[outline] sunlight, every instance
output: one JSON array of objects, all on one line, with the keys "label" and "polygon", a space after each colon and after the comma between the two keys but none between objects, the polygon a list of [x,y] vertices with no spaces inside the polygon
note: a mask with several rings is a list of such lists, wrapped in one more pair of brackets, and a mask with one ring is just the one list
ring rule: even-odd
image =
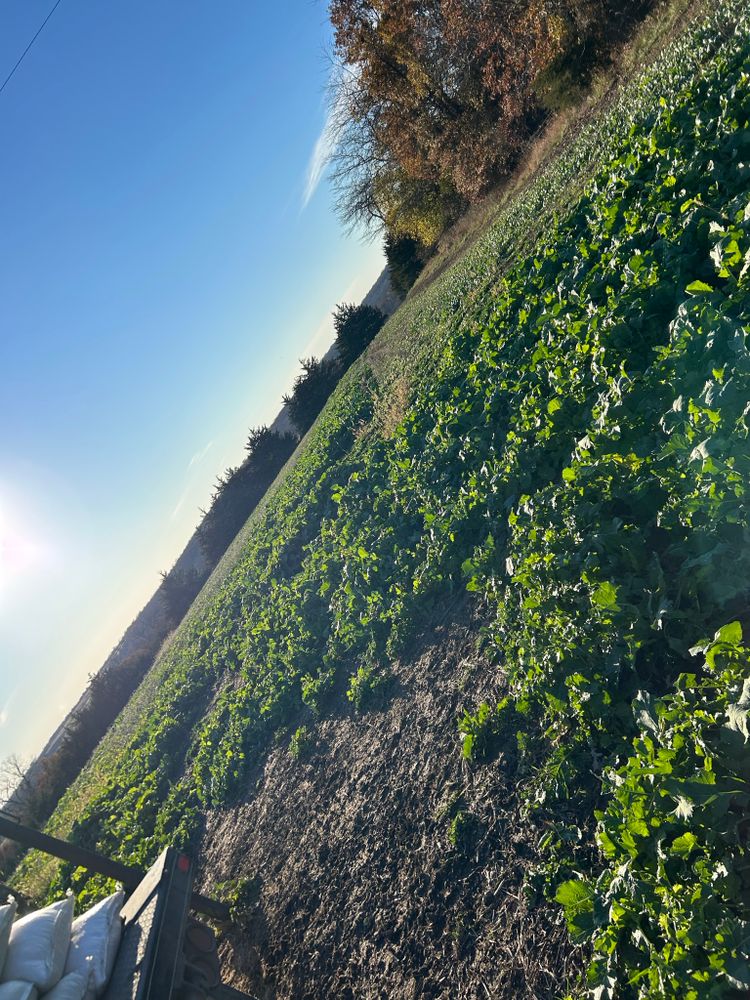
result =
[{"label": "sunlight", "polygon": [[0,508],[0,595],[7,593],[11,585],[26,573],[32,570],[39,563],[41,554],[40,546],[32,541],[17,520],[9,515],[6,508]]}]

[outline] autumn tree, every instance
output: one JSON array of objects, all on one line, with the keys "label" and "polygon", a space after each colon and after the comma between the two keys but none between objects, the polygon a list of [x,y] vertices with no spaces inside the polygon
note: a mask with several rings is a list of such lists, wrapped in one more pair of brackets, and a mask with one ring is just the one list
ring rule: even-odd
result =
[{"label": "autumn tree", "polygon": [[337,141],[332,176],[341,217],[351,226],[405,231],[428,244],[436,238],[459,197],[426,153],[445,121],[454,121],[459,110],[424,69],[433,60],[430,55],[420,61],[415,47],[420,39],[410,17],[413,4],[400,1],[378,5],[347,0],[333,0],[331,11],[340,70],[332,86],[333,126]]},{"label": "autumn tree", "polygon": [[22,759],[16,754],[11,754],[0,762],[0,806],[4,807],[14,800],[17,811],[21,811],[25,814],[31,806],[34,796],[33,786],[28,774],[31,761]]},{"label": "autumn tree", "polygon": [[350,125],[367,135],[367,146],[378,150],[376,174],[400,169],[408,179],[434,186],[449,182],[460,196],[473,197],[488,187],[527,129],[525,118],[532,102],[529,83],[559,53],[560,33],[559,21],[544,15],[542,2],[506,3],[483,0],[332,0],[331,11],[337,57],[349,71],[338,99],[346,108]]},{"label": "autumn tree", "polygon": [[25,824],[37,827],[45,822],[61,794],[60,785],[55,776],[55,765],[59,751],[35,761],[24,760],[13,754],[0,762],[0,806]]},{"label": "autumn tree", "polygon": [[339,72],[334,79],[332,102],[334,126],[338,142],[333,171],[342,216],[347,221],[414,237],[427,247],[467,200],[475,199],[510,168],[543,115],[536,82],[573,62],[581,72],[600,56],[612,22],[640,14],[651,0],[352,0],[331,0],[330,9]]}]

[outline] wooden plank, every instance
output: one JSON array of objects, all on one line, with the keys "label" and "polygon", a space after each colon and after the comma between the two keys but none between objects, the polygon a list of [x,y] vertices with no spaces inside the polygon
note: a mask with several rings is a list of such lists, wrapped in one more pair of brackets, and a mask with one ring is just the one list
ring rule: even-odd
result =
[{"label": "wooden plank", "polygon": [[57,857],[120,882],[126,889],[134,890],[144,876],[144,872],[140,869],[114,861],[65,841],[55,838],[10,819],[0,813],[0,835],[46,853]]}]

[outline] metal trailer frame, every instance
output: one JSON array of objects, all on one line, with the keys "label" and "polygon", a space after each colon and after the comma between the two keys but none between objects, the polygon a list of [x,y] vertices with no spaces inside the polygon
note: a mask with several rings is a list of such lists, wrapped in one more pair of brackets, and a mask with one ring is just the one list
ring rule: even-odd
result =
[{"label": "metal trailer frame", "polygon": [[230,918],[228,905],[193,892],[193,866],[189,856],[168,847],[147,872],[125,865],[25,826],[0,811],[0,835],[119,881],[129,893],[122,910],[123,934],[110,981],[101,1000],[255,1000],[250,996],[220,982],[218,959],[213,931],[190,916],[191,909],[226,922]]}]

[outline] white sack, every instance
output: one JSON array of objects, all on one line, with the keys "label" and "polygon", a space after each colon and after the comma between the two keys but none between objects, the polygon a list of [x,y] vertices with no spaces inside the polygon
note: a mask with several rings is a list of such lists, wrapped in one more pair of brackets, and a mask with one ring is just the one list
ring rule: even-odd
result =
[{"label": "white sack", "polygon": [[0,971],[1,973],[7,956],[8,944],[11,930],[17,907],[15,899],[9,898],[8,904],[0,907]]},{"label": "white sack", "polygon": [[8,981],[0,984],[0,1000],[37,1000],[39,995],[35,986],[31,983],[19,981]]},{"label": "white sack", "polygon": [[[42,1000],[84,1000],[89,987],[89,973],[85,975],[77,972],[73,972],[64,976],[58,983],[49,993],[45,994]],[[1,993],[0,1000],[3,1000]]]},{"label": "white sack", "polygon": [[76,972],[86,974],[90,962],[91,975],[86,999],[91,1000],[103,993],[111,975],[122,932],[122,924],[119,916],[125,897],[124,891],[119,891],[93,907],[76,919],[72,926],[70,945],[65,966],[65,973]]},{"label": "white sack", "polygon": [[19,980],[32,983],[43,993],[50,990],[61,978],[65,964],[70,938],[75,899],[72,895],[45,908],[31,913],[17,921],[11,929],[7,958],[2,975],[2,981]]}]

